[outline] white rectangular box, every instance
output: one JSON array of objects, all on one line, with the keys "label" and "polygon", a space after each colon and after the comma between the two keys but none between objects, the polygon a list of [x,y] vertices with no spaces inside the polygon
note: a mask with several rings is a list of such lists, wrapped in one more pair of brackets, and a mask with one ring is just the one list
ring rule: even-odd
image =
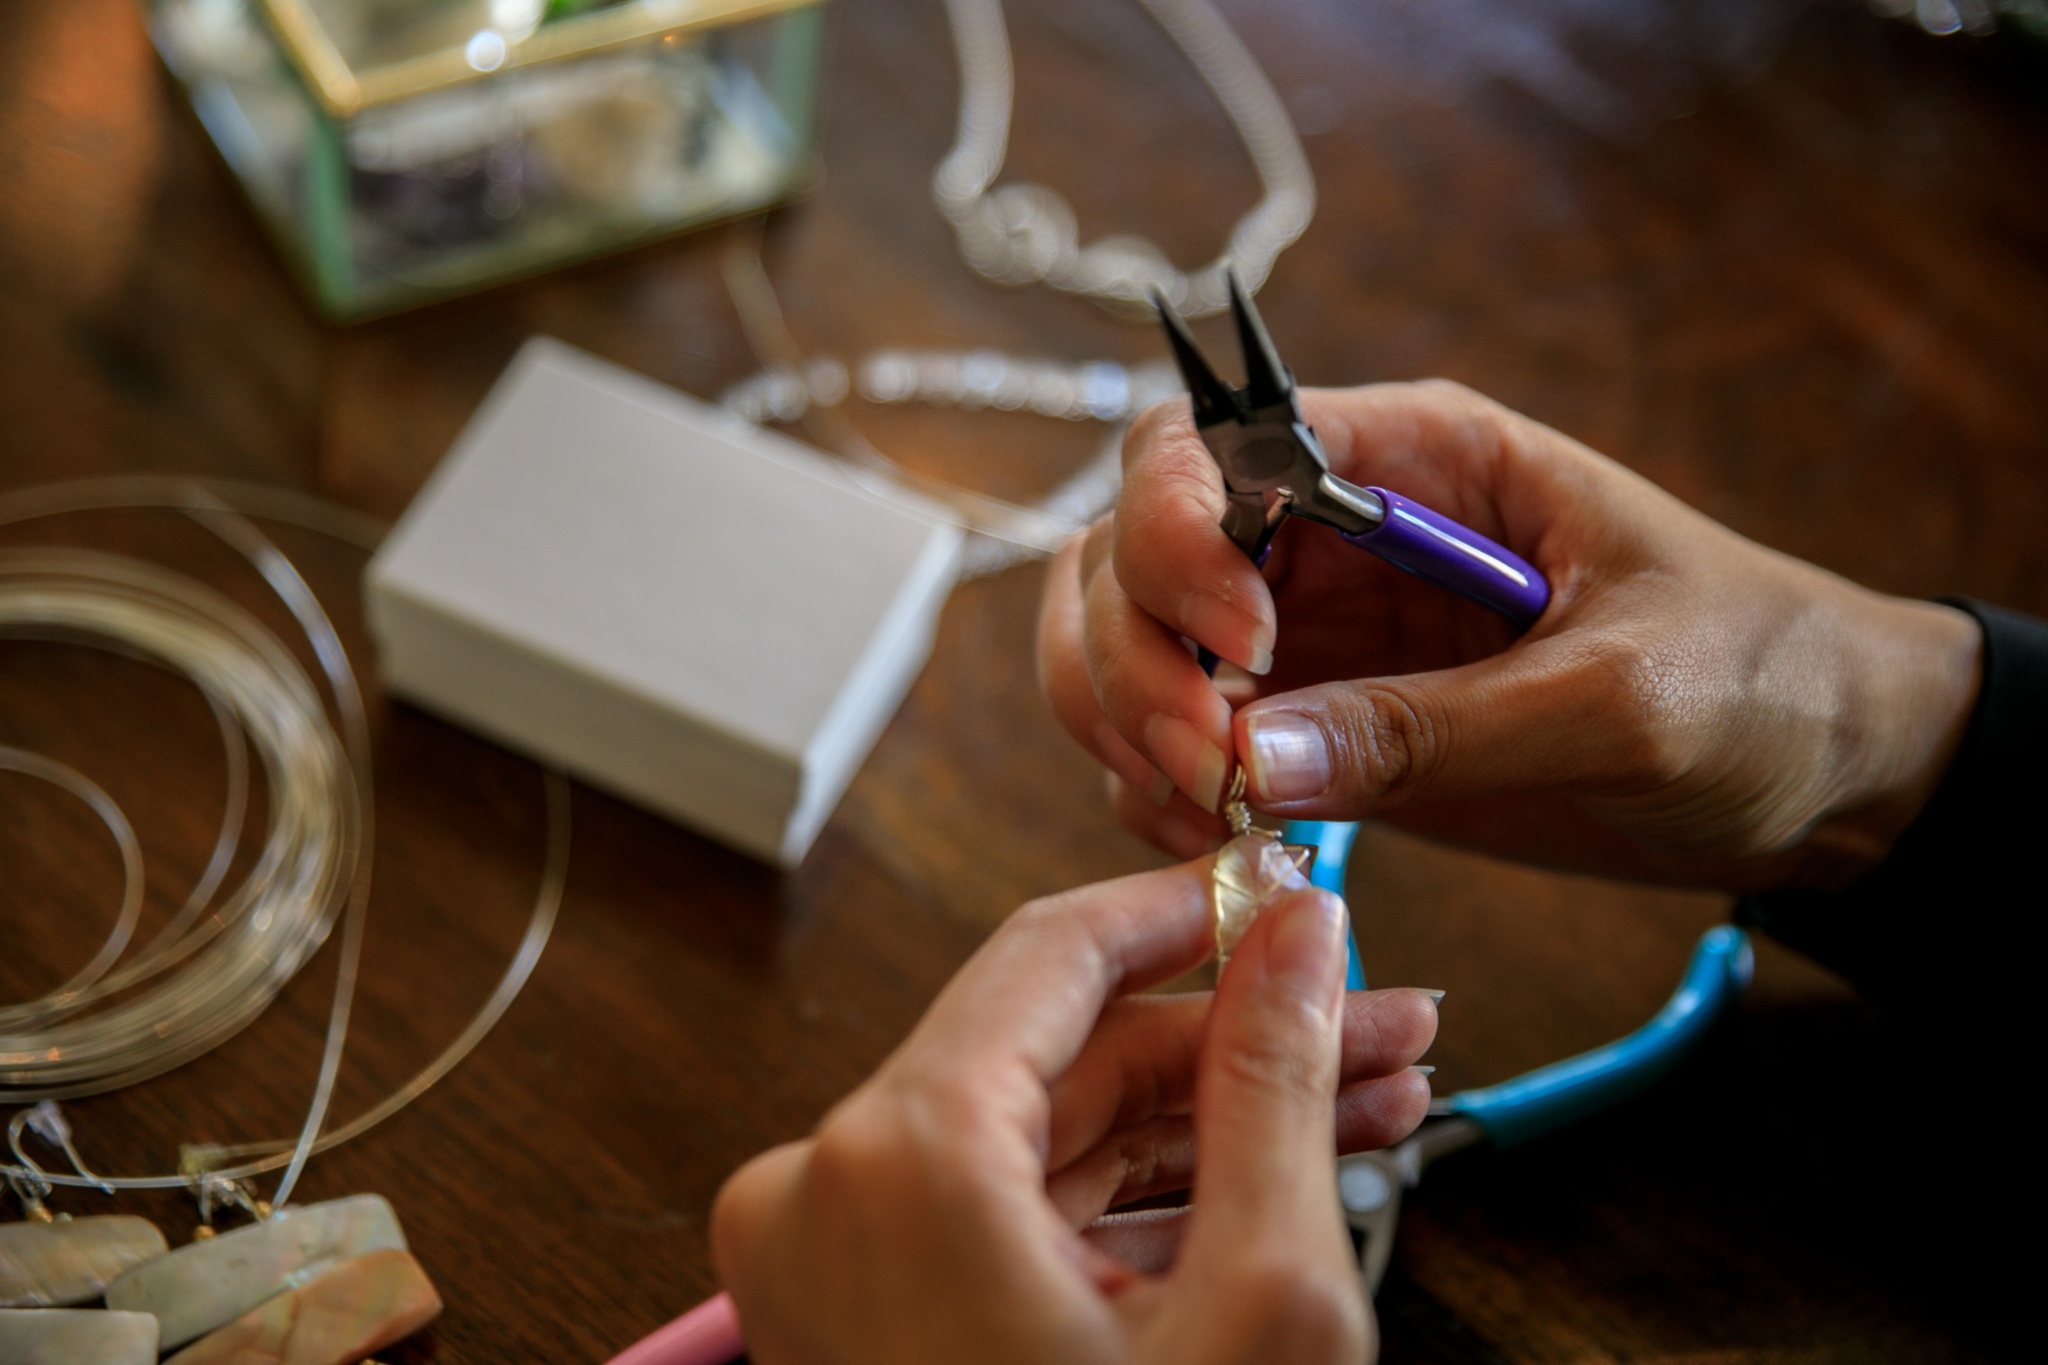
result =
[{"label": "white rectangular box", "polygon": [[893,488],[869,488],[844,464],[546,337],[527,342],[366,570],[367,607],[387,687],[398,695],[762,858],[791,865],[800,860],[922,666],[959,561],[963,533],[942,509]]}]

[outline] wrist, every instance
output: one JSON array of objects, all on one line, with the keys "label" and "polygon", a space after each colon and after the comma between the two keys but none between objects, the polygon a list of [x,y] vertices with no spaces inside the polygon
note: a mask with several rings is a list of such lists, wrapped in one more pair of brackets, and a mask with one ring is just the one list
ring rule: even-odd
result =
[{"label": "wrist", "polygon": [[1833,889],[1845,886],[1876,867],[1933,796],[1961,745],[1981,684],[1983,645],[1981,628],[1967,613],[1942,604],[1860,593],[1847,636],[1853,643],[1843,661],[1850,705],[1844,721],[1850,738],[1839,796],[1806,840],[1808,857],[1798,882]]}]

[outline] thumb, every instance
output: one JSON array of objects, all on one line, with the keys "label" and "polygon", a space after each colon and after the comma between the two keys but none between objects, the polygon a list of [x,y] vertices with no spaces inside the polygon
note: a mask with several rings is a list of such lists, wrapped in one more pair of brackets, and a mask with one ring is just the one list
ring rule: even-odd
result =
[{"label": "thumb", "polygon": [[1258,920],[1237,948],[1217,988],[1199,1062],[1194,1122],[1198,1152],[1192,1215],[1176,1277],[1204,1310],[1187,1315],[1187,1326],[1207,1339],[1193,1359],[1360,1359],[1366,1328],[1365,1309],[1334,1186],[1334,1104],[1339,1078],[1346,918],[1342,901],[1326,892],[1306,889],[1279,901]]},{"label": "thumb", "polygon": [[1247,774],[1251,801],[1262,811],[1294,818],[1355,820],[1421,799],[1434,801],[1581,785],[1614,766],[1599,751],[1627,733],[1616,725],[1610,689],[1590,684],[1584,670],[1556,664],[1560,652],[1535,646],[1439,672],[1324,684],[1259,700],[1236,713],[1234,742]]}]

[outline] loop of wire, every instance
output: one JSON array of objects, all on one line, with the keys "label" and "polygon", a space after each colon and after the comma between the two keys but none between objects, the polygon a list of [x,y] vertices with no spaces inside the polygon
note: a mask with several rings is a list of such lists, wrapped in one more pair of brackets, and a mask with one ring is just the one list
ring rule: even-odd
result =
[{"label": "loop of wire", "polygon": [[[253,617],[210,588],[154,565],[94,551],[51,547],[0,549],[0,636],[81,643],[153,662],[191,680],[206,699],[221,732],[228,774],[223,819],[208,865],[178,913],[123,964],[141,912],[143,873],[139,845],[120,807],[84,775],[43,755],[0,747],[0,768],[48,781],[86,803],[107,827],[123,857],[123,901],[107,940],[81,971],[39,1000],[0,1008],[0,1104],[30,1105],[8,1125],[14,1163],[0,1164],[0,1173],[28,1206],[57,1185],[118,1189],[187,1187],[226,1198],[260,1173],[285,1169],[271,1204],[282,1209],[310,1156],[353,1138],[401,1109],[457,1065],[503,1015],[537,963],[560,907],[569,847],[569,786],[559,772],[545,772],[549,833],[541,886],[526,933],[498,986],[469,1026],[418,1076],[350,1123],[328,1131],[326,1122],[350,1021],[367,909],[371,852],[369,736],[362,699],[339,636],[296,568],[242,513],[291,522],[371,550],[383,529],[368,518],[291,491],[244,484],[140,476],[50,485],[0,496],[0,526],[66,512],[159,507],[183,512],[246,558],[293,615],[319,663],[340,727],[330,723],[326,702],[291,652]],[[301,1131],[294,1140],[187,1147],[177,1175],[103,1178],[85,1169],[54,1100],[101,1093],[161,1074],[210,1050],[252,1022],[329,936],[338,919],[343,936],[320,1066]],[[246,874],[229,886],[247,812],[252,750],[266,781],[266,832]],[[23,1127],[65,1152],[78,1175],[42,1171],[20,1146]]]},{"label": "loop of wire", "polygon": [[1044,185],[1018,184],[994,187],[1005,158],[1013,98],[1013,68],[1000,0],[946,0],[961,76],[961,92],[955,143],[932,177],[933,201],[954,227],[961,253],[973,270],[994,282],[1014,286],[1036,282],[1089,299],[1128,318],[1149,321],[1155,314],[1150,300],[1156,289],[1185,317],[1204,317],[1228,306],[1227,272],[1233,265],[1249,290],[1257,293],[1281,252],[1301,236],[1314,216],[1314,178],[1287,110],[1253,57],[1210,0],[1142,0],[1207,83],[1237,130],[1260,175],[1264,196],[1236,225],[1222,254],[1192,274],[1177,269],[1153,242],[1124,234],[1081,245],[1074,211],[1063,197]]},{"label": "loop of wire", "polygon": [[[121,916],[98,955],[72,980],[39,1000],[0,1009],[0,1102],[26,1103],[95,1094],[145,1080],[211,1049],[263,1010],[327,935],[357,881],[363,811],[354,779],[318,695],[295,659],[252,617],[209,588],[149,564],[86,550],[39,548],[0,551],[0,635],[72,641],[133,654],[190,679],[254,750],[269,785],[268,831],[246,879],[214,905],[212,896],[190,899],[177,917],[120,971],[109,972],[134,927],[141,891],[140,855],[126,821],[96,787],[84,793],[121,845],[129,883]],[[0,754],[0,762],[33,773],[33,755]]]}]

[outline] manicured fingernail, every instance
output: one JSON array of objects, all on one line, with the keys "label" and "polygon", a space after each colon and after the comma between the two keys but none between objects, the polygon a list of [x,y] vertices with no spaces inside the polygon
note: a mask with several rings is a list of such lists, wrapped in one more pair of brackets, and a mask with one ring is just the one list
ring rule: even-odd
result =
[{"label": "manicured fingernail", "polygon": [[1321,794],[1329,783],[1333,769],[1329,747],[1321,727],[1314,720],[1297,713],[1282,711],[1257,712],[1247,718],[1248,762],[1253,789],[1265,801],[1301,800]]},{"label": "manicured fingernail", "polygon": [[1255,675],[1264,675],[1271,670],[1274,635],[1272,627],[1258,621],[1250,614],[1207,592],[1190,592],[1181,600],[1180,627],[1182,633],[1205,645],[1213,641],[1236,639],[1249,624],[1251,631],[1248,654],[1241,658],[1236,651],[1218,653]]},{"label": "manicured fingernail", "polygon": [[1093,733],[1097,752],[1126,783],[1146,796],[1153,804],[1163,806],[1172,795],[1173,781],[1152,765],[1116,731],[1105,719],[1097,723]]},{"label": "manicured fingernail", "polygon": [[1432,1065],[1412,1065],[1406,1069],[1413,1073],[1426,1077],[1435,1074],[1436,1068]]},{"label": "manicured fingernail", "polygon": [[1288,985],[1309,999],[1336,1006],[1338,985],[1346,963],[1341,937],[1345,916],[1342,900],[1321,890],[1295,894],[1286,903],[1268,941],[1266,960],[1268,976]]},{"label": "manicured fingernail", "polygon": [[1156,715],[1146,724],[1145,739],[1154,761],[1171,778],[1204,810],[1214,814],[1220,803],[1227,765],[1223,752],[1186,721],[1176,716]]}]

